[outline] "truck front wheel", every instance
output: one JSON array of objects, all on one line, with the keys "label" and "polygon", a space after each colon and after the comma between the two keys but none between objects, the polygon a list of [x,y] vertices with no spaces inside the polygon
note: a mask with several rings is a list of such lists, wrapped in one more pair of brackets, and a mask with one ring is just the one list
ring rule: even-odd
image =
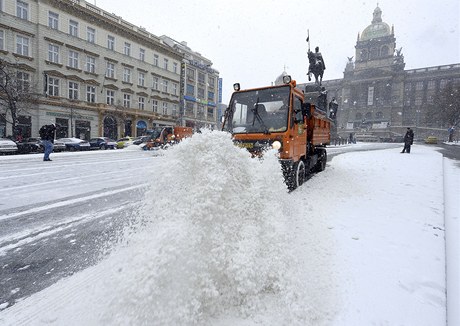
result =
[{"label": "truck front wheel", "polygon": [[293,190],[297,188],[303,184],[306,179],[306,168],[304,163],[301,159],[300,161],[296,162],[293,167],[291,176],[289,184],[288,183],[289,190]]}]

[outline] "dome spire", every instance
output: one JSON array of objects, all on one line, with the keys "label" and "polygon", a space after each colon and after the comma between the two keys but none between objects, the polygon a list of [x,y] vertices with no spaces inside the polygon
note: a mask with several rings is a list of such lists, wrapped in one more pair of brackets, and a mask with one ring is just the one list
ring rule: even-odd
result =
[{"label": "dome spire", "polygon": [[373,24],[382,22],[382,17],[381,19],[382,11],[379,7],[377,2],[377,7],[375,9],[373,13],[373,18],[372,22]]}]

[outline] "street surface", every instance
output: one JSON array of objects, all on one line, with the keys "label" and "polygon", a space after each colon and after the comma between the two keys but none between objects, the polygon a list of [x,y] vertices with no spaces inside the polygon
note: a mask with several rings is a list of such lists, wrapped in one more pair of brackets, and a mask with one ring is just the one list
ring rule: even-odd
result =
[{"label": "street surface", "polygon": [[0,311],[21,298],[41,290],[57,281],[97,262],[117,237],[123,225],[127,223],[140,202],[146,186],[143,179],[143,172],[154,164],[154,157],[142,151],[117,150],[80,153],[52,153],[53,162],[42,162],[43,154],[4,156],[0,161],[0,199]]},{"label": "street surface", "polygon": [[[43,289],[61,279],[97,263],[105,255],[109,252],[111,245],[118,240],[122,229],[131,219],[142,202],[143,196],[148,186],[147,177],[149,169],[155,168],[155,161],[162,158],[154,156],[152,152],[125,149],[76,153],[55,153],[51,154],[52,162],[42,162],[43,154],[5,156],[0,158],[0,199],[0,310],[7,308],[19,300]],[[345,152],[359,150],[371,150],[387,148],[402,148],[402,144],[370,144],[357,148],[350,145],[328,147],[329,162],[335,155]],[[458,159],[460,154],[460,146],[435,145],[445,156]],[[418,145],[413,148],[415,152]]]}]

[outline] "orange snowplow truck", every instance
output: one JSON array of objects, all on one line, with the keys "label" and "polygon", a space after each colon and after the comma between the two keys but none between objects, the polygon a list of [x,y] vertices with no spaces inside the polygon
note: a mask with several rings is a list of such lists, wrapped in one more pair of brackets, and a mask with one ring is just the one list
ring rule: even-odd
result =
[{"label": "orange snowplow truck", "polygon": [[268,148],[274,148],[279,150],[279,157],[287,186],[291,190],[295,189],[305,181],[310,173],[323,171],[326,166],[327,157],[326,146],[330,144],[330,133],[332,120],[327,117],[327,113],[317,109],[314,104],[305,102],[305,95],[300,89],[296,88],[296,81],[292,80],[290,76],[284,76],[282,85],[244,90],[240,90],[239,84],[235,84],[233,93],[228,107],[225,112],[222,130],[232,133],[235,144],[248,150],[255,156],[260,156]]}]

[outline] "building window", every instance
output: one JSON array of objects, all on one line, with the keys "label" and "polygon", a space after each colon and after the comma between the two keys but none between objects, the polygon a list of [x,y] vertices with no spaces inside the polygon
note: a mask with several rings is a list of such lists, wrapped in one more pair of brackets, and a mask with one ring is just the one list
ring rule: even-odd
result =
[{"label": "building window", "polygon": [[69,34],[72,36],[78,37],[78,22],[77,22],[73,20],[69,20]]},{"label": "building window", "polygon": [[446,87],[448,80],[444,79],[441,79],[440,84],[440,89],[444,89]]},{"label": "building window", "polygon": [[212,92],[208,91],[208,100],[214,101],[214,92]]},{"label": "building window", "polygon": [[86,71],[91,73],[95,73],[96,69],[95,64],[96,64],[96,60],[95,57],[89,56],[87,56],[86,59]]},{"label": "building window", "polygon": [[194,79],[195,81],[195,70],[190,68],[187,68],[187,77],[188,79],[193,81]]},{"label": "building window", "polygon": [[215,78],[213,77],[209,77],[208,75],[208,85],[209,87],[213,87],[214,89],[215,85]]},{"label": "building window", "polygon": [[214,109],[212,108],[207,108],[207,116],[208,120],[213,120],[214,118]]},{"label": "building window", "polygon": [[129,94],[124,94],[123,97],[123,106],[127,108],[129,108],[131,104],[131,95]]},{"label": "building window", "polygon": [[178,111],[177,109],[177,105],[175,104],[173,104],[172,113],[172,115],[176,116]]},{"label": "building window", "polygon": [[142,47],[139,51],[139,60],[141,61],[145,61],[145,49],[142,49]]},{"label": "building window", "polygon": [[193,96],[195,95],[194,86],[194,85],[187,84],[186,91],[186,95]]},{"label": "building window", "polygon": [[138,107],[140,110],[144,110],[145,108],[145,98],[143,97],[139,97],[138,102]]},{"label": "building window", "polygon": [[143,86],[145,86],[145,74],[141,72],[139,72],[138,75],[138,85]]},{"label": "building window", "polygon": [[21,18],[22,19],[28,20],[28,9],[29,11],[28,3],[18,0],[17,1],[17,5],[16,9],[17,17]]},{"label": "building window", "polygon": [[128,68],[124,68],[123,73],[123,82],[125,82],[130,83],[131,81],[131,70]]},{"label": "building window", "polygon": [[166,70],[168,70],[168,68],[169,60],[166,58],[164,58],[164,67],[162,67]]},{"label": "building window", "polygon": [[162,107],[162,114],[167,115],[168,113],[168,104],[167,102],[163,102]]},{"label": "building window", "polygon": [[373,105],[374,101],[374,87],[370,86],[372,87],[368,87],[368,92],[367,105]]},{"label": "building window", "polygon": [[115,79],[115,64],[111,62],[107,62],[106,69],[106,77]]},{"label": "building window", "polygon": [[16,38],[16,53],[20,55],[27,56],[29,56],[29,38],[23,36],[17,35]]},{"label": "building window", "polygon": [[178,74],[178,64],[179,63],[175,62],[173,64],[173,72],[177,74]]},{"label": "building window", "polygon": [[382,58],[384,56],[388,56],[389,50],[388,46],[383,46],[381,49],[381,54]]},{"label": "building window", "polygon": [[110,105],[114,105],[115,101],[115,91],[111,90],[106,90],[106,104]]},{"label": "building window", "polygon": [[96,32],[94,28],[88,27],[87,28],[87,41],[91,43],[95,43]]},{"label": "building window", "polygon": [[205,74],[201,72],[198,72],[198,82],[204,84],[205,82]]},{"label": "building window", "polygon": [[376,113],[376,119],[383,119],[383,116],[384,118],[382,111],[381,113],[380,111]]},{"label": "building window", "polygon": [[430,90],[434,90],[436,86],[436,84],[435,80],[429,80],[427,86],[428,89]]},{"label": "building window", "polygon": [[153,65],[158,67],[159,57],[157,54],[154,54],[153,63]]},{"label": "building window", "polygon": [[131,52],[131,44],[126,42],[124,44],[124,54],[128,56],[130,56]]},{"label": "building window", "polygon": [[110,35],[108,35],[107,40],[107,47],[108,49],[113,51],[115,46],[115,37]]},{"label": "building window", "polygon": [[356,118],[354,119],[358,120],[362,120],[362,114],[360,113],[356,113]]},{"label": "building window", "polygon": [[59,14],[49,11],[48,22],[48,26],[53,29],[58,29]]},{"label": "building window", "polygon": [[17,74],[18,88],[19,90],[24,91],[28,91],[30,87],[30,77],[29,73],[22,72],[18,72]]},{"label": "building window", "polygon": [[48,61],[55,63],[59,63],[59,46],[53,44],[49,44],[48,57]]},{"label": "building window", "polygon": [[91,103],[95,103],[96,101],[96,87],[94,86],[87,86],[86,89],[86,101]]},{"label": "building window", "polygon": [[71,81],[69,81],[68,86],[68,98],[74,100],[78,100],[79,98],[79,84],[75,82]]},{"label": "building window", "polygon": [[72,68],[78,69],[79,67],[79,53],[75,51],[71,50],[69,50],[68,61],[68,66]]},{"label": "building window", "polygon": [[178,84],[176,83],[172,83],[172,94],[174,95],[178,95]]},{"label": "building window", "polygon": [[156,100],[152,100],[152,106],[153,112],[159,113],[158,112],[158,101]]},{"label": "building window", "polygon": [[48,77],[48,86],[47,88],[49,97],[50,96],[59,96],[59,79],[57,78],[52,77]]},{"label": "building window", "polygon": [[423,90],[423,81],[420,81],[416,83],[416,90],[418,91]]},{"label": "building window", "polygon": [[162,87],[162,91],[166,93],[168,92],[168,80],[163,79]]},{"label": "building window", "polygon": [[197,91],[197,97],[200,99],[204,99],[205,97],[205,92],[203,88],[198,88]]},{"label": "building window", "polygon": [[4,31],[2,30],[0,30],[0,50],[5,50],[4,41]]},{"label": "building window", "polygon": [[158,77],[153,77],[153,80],[152,87],[154,90],[158,90],[159,89],[158,86]]}]

